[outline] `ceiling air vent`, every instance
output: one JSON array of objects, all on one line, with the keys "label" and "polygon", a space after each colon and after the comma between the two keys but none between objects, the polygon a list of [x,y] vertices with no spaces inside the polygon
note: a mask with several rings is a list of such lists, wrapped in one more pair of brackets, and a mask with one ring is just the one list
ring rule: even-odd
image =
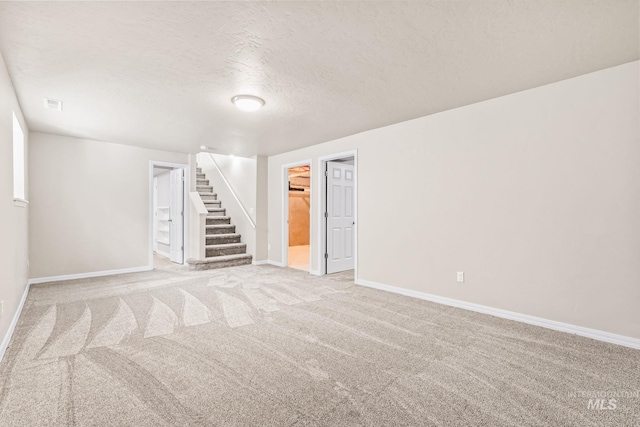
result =
[{"label": "ceiling air vent", "polygon": [[48,109],[53,110],[62,111],[62,101],[48,98],[43,99],[44,103],[44,107]]}]

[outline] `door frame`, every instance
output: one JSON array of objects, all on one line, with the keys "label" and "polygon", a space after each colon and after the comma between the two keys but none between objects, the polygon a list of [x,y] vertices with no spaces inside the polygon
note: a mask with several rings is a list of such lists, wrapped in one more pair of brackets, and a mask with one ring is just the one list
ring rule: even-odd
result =
[{"label": "door frame", "polygon": [[[282,267],[288,267],[289,228],[289,197],[288,174],[289,169],[295,167],[308,165],[310,169],[310,183],[313,183],[313,164],[312,159],[308,159],[282,165],[281,175],[282,179],[281,187],[282,189],[282,221]],[[311,274],[312,258],[311,244],[312,230],[312,215],[314,207],[313,196],[313,189],[311,189],[310,206],[310,223],[309,232],[310,236],[309,267],[309,271]]]},{"label": "door frame", "polygon": [[358,149],[345,151],[318,157],[317,161],[318,169],[318,179],[317,184],[318,190],[316,206],[317,206],[316,216],[319,222],[318,227],[318,233],[316,245],[317,251],[318,270],[314,274],[322,276],[327,274],[326,269],[325,257],[327,237],[326,222],[324,215],[327,208],[327,197],[326,178],[325,174],[327,162],[353,157],[354,165],[354,220],[355,224],[354,231],[354,277],[356,281],[358,277],[358,190]]},{"label": "door frame", "polygon": [[184,164],[158,161],[151,160],[149,163],[149,239],[148,243],[149,253],[149,268],[153,270],[153,233],[154,211],[154,179],[153,170],[155,166],[176,169],[184,169],[184,174],[183,207],[184,211],[183,224],[183,265],[187,264],[186,260],[189,258],[189,237],[188,233],[189,227],[189,209],[190,175],[190,169],[188,164]]}]

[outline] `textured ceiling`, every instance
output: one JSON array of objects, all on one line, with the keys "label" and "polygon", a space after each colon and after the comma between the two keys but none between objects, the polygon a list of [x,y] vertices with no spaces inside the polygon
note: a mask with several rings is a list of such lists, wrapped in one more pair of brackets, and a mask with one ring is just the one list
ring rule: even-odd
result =
[{"label": "textured ceiling", "polygon": [[[0,2],[0,47],[31,130],[183,152],[197,152],[199,144],[215,147],[217,152],[241,155],[274,154],[531,88],[639,59],[639,0],[520,1],[298,2]],[[242,113],[230,103],[231,96],[248,93],[265,98],[266,106],[257,113]],[[44,110],[42,97],[64,100],[64,112]]]}]

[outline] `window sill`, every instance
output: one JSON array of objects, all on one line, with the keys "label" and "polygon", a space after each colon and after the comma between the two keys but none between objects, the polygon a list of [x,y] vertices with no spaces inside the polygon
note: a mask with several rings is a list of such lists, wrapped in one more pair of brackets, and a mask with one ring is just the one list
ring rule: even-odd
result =
[{"label": "window sill", "polygon": [[14,198],[13,201],[14,206],[21,207],[27,207],[29,203],[29,201],[22,199],[18,198]]}]

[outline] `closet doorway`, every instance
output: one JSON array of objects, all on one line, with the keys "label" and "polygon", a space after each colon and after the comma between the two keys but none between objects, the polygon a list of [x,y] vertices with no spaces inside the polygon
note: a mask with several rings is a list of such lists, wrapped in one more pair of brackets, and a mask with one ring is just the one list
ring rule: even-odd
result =
[{"label": "closet doorway", "polygon": [[286,187],[287,223],[287,265],[288,267],[306,271],[310,271],[310,246],[311,194],[311,170],[310,163],[306,163],[289,167],[286,168],[286,175],[287,189]]},{"label": "closet doorway", "polygon": [[186,186],[186,165],[173,164],[160,162],[152,162],[151,167],[151,231],[151,249],[150,264],[155,268],[167,267],[173,264],[183,264],[186,258],[185,253],[186,230],[185,199],[188,192]]}]

